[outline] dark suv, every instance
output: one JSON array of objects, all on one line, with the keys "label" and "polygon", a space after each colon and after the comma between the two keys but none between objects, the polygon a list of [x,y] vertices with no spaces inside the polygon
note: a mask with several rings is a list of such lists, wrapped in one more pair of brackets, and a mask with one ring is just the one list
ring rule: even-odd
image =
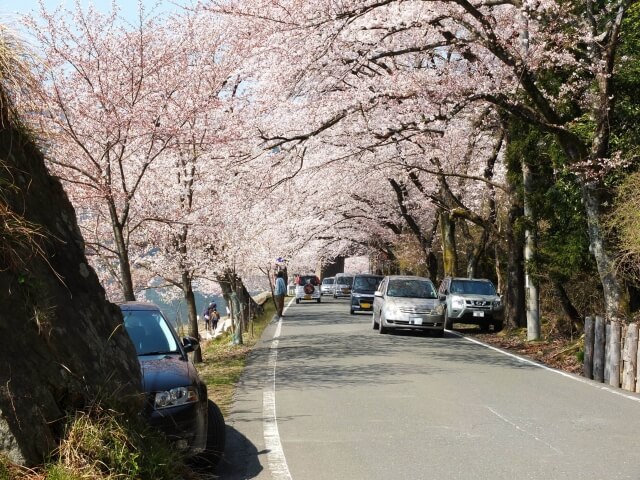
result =
[{"label": "dark suv", "polygon": [[180,340],[171,324],[167,321],[158,307],[154,304],[137,302],[128,302],[120,305],[126,330],[136,350],[142,373],[143,388],[147,398],[144,414],[150,424],[164,433],[168,439],[174,442],[175,447],[194,459],[196,464],[204,467],[215,466],[223,453],[225,442],[225,423],[219,408],[208,398],[206,385],[200,378],[187,353],[199,347],[198,341],[191,337],[184,337]]},{"label": "dark suv", "polygon": [[452,329],[454,322],[477,325],[483,330],[487,331],[492,324],[495,332],[503,329],[503,307],[501,298],[497,293],[493,283],[487,279],[477,279],[445,277],[441,283],[438,292],[439,298],[445,307],[445,328]]},{"label": "dark suv", "polygon": [[374,293],[384,277],[379,275],[363,274],[358,274],[354,276],[351,292],[350,313],[353,314],[357,311],[373,312],[373,307]]}]

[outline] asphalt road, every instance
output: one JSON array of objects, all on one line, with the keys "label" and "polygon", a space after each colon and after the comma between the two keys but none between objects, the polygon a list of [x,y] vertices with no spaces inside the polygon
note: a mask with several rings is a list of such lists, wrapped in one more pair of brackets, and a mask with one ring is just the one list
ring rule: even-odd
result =
[{"label": "asphalt road", "polygon": [[299,480],[452,479],[545,479],[640,479],[640,395],[630,394],[536,365],[449,333],[442,339],[411,333],[380,334],[371,328],[371,315],[349,315],[347,300],[334,300],[323,296],[322,304],[306,303],[290,305],[281,324],[270,325],[251,358],[227,422],[227,451],[218,471],[221,479]]}]

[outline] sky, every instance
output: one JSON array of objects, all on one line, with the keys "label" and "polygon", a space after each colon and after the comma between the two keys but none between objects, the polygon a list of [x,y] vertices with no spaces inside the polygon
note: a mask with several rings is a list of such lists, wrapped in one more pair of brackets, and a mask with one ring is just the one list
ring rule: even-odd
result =
[{"label": "sky", "polygon": [[[39,11],[39,0],[0,0],[0,23],[7,23],[11,26],[20,14],[26,14]],[[188,5],[192,3],[188,0],[142,0],[142,4],[148,9],[157,8],[157,12],[164,12],[177,11],[180,5]],[[138,7],[138,0],[116,0],[123,16],[127,19],[133,20],[137,17]],[[107,12],[111,11],[112,0],[80,0],[81,5],[86,6],[92,4],[100,10]],[[44,5],[47,10],[52,10],[61,4],[70,9],[74,6],[76,0],[44,0]]]}]

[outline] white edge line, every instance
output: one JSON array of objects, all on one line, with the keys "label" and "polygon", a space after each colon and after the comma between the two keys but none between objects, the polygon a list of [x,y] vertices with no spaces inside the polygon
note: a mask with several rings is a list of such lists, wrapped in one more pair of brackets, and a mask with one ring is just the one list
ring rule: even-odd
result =
[{"label": "white edge line", "polygon": [[[263,432],[267,454],[267,458],[271,475],[274,480],[292,480],[291,476],[281,443],[277,422],[275,391],[275,384],[277,360],[277,351],[282,325],[282,319],[279,319],[270,349],[268,364],[271,377],[267,382],[267,386],[263,392]],[[290,302],[287,307],[292,303]]]},{"label": "white edge line", "polygon": [[604,390],[608,392],[636,402],[640,402],[640,397],[625,393],[614,387],[598,383],[586,378],[577,376],[573,374],[556,369],[527,358],[522,357],[494,346],[487,344],[475,339],[447,329],[446,331],[464,339],[468,341],[485,347],[517,360],[523,363],[529,364],[537,367],[560,375],[570,379],[590,386],[597,389]]}]

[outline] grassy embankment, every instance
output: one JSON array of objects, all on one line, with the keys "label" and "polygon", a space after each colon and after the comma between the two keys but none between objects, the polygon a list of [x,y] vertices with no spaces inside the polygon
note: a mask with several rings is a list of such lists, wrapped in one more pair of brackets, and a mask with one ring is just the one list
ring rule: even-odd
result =
[{"label": "grassy embankment", "polygon": [[249,327],[248,332],[243,333],[243,345],[233,345],[230,332],[213,340],[202,342],[203,358],[203,363],[197,365],[197,369],[202,379],[207,383],[209,396],[221,409],[225,416],[229,413],[232,404],[235,387],[245,366],[247,357],[251,350],[257,342],[274,315],[275,309],[272,301],[269,297],[263,304],[264,312],[255,319]]}]

